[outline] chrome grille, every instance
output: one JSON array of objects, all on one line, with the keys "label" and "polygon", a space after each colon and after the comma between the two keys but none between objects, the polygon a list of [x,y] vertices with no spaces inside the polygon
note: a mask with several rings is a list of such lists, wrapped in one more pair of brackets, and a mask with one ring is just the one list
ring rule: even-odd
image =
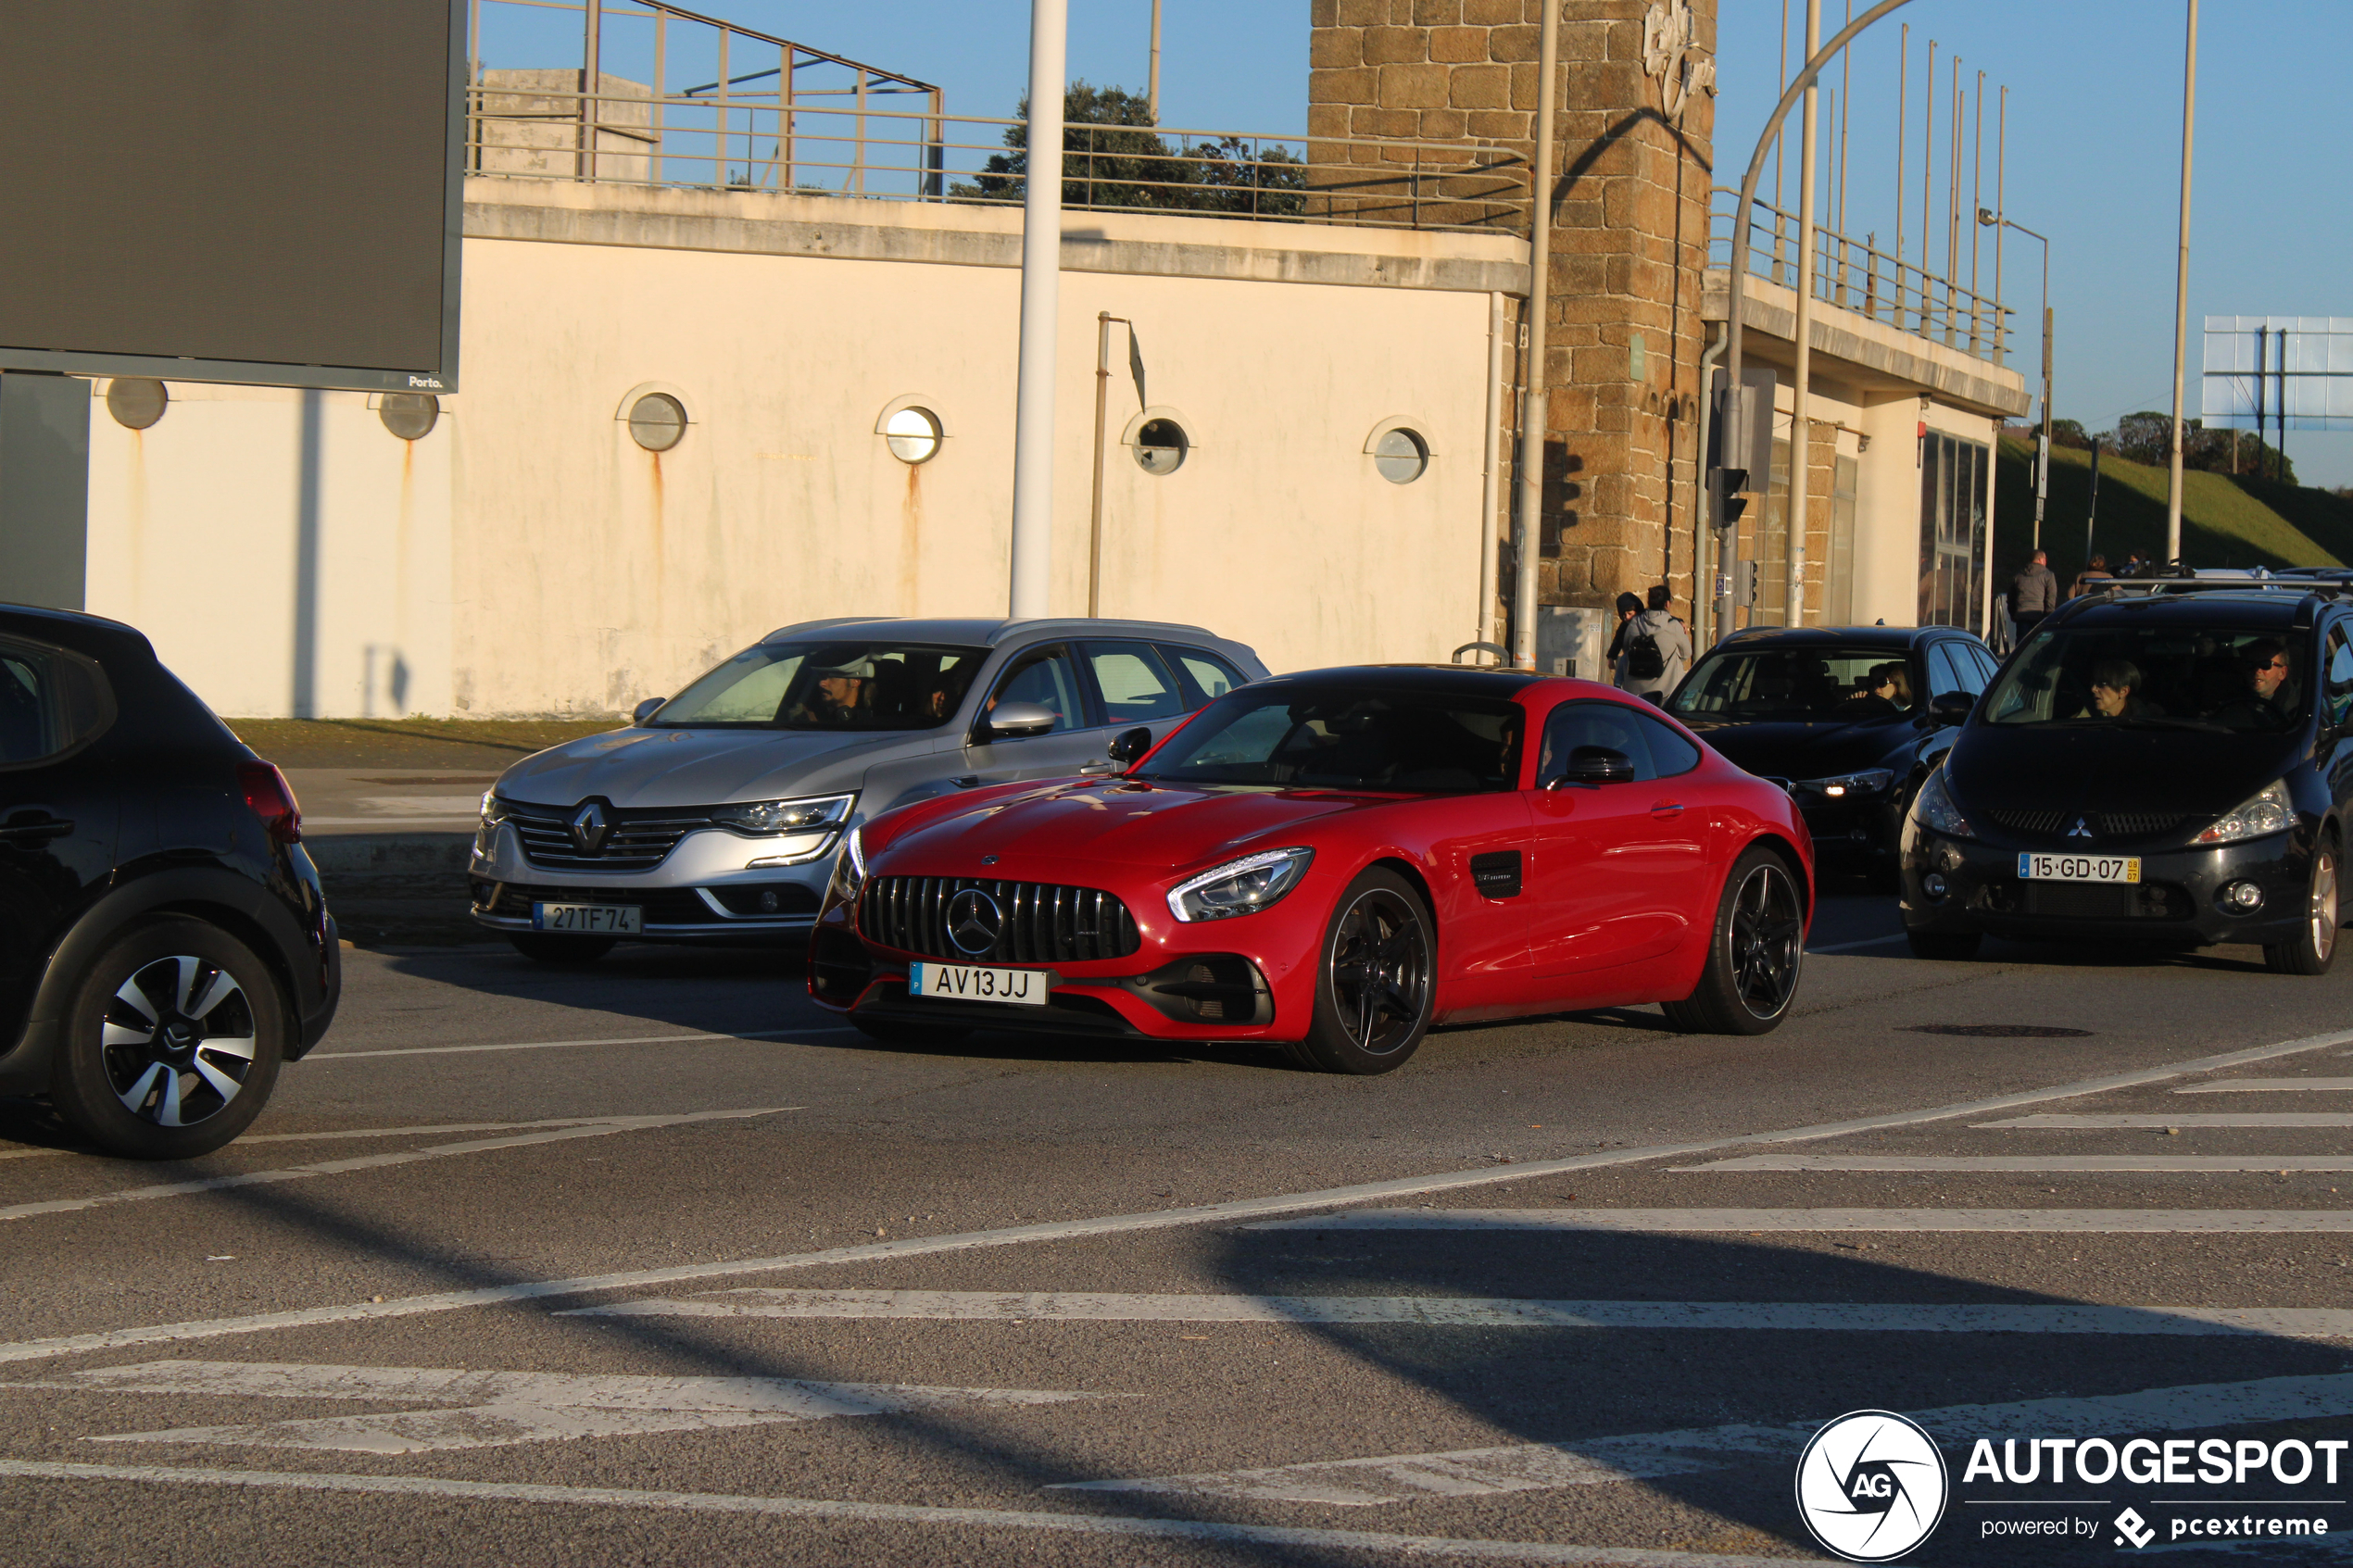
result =
[{"label": "chrome grille", "polygon": [[661,862],[686,833],[712,825],[707,814],[681,814],[673,810],[635,812],[608,809],[609,834],[596,853],[585,853],[573,840],[569,823],[575,808],[535,809],[508,804],[506,820],[515,829],[526,859],[535,865],[559,870],[626,872],[648,870]]},{"label": "chrome grille", "polygon": [[[1126,957],[1140,949],[1140,934],[1130,912],[1117,897],[1101,890],[1023,882],[947,877],[881,876],[870,880],[859,902],[859,925],[862,935],[882,946],[958,962],[1051,963]],[[987,953],[972,955],[952,945],[948,933],[947,909],[951,897],[965,888],[979,888],[994,900],[1003,917],[997,944]]]}]

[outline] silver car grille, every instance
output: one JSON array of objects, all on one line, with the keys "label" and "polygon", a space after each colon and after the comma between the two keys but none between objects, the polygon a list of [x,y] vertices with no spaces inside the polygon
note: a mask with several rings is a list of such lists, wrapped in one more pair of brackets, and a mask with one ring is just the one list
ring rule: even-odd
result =
[{"label": "silver car grille", "polygon": [[609,832],[596,851],[585,851],[573,837],[570,821],[576,808],[534,809],[509,803],[506,820],[515,830],[527,860],[542,868],[573,871],[632,872],[648,870],[660,864],[687,833],[712,825],[711,817],[688,807],[685,815],[673,809],[658,812],[606,811]]}]

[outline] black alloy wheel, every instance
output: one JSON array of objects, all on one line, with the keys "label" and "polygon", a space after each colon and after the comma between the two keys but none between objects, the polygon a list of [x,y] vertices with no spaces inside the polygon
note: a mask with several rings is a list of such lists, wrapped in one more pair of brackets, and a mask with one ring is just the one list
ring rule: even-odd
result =
[{"label": "black alloy wheel", "polygon": [[2339,847],[2332,834],[2324,830],[2316,840],[2305,901],[2304,918],[2292,939],[2264,946],[2266,966],[2277,972],[2310,976],[2325,973],[2333,963],[2343,917],[2339,883]]},{"label": "black alloy wheel", "polygon": [[212,1152],[245,1132],[268,1100],[289,1037],[289,1010],[277,978],[251,949],[221,929],[189,916],[168,916],[143,922],[116,938],[85,974],[73,1001],[51,1087],[56,1108],[70,1125],[110,1152],[136,1159],[180,1160]]},{"label": "black alloy wheel", "polygon": [[1370,1075],[1393,1071],[1412,1056],[1425,1035],[1434,1010],[1435,947],[1430,918],[1415,888],[1394,873],[1376,867],[1361,874],[1339,899],[1322,947],[1314,1012],[1305,1040],[1286,1043],[1286,1050],[1301,1066],[1326,1072]]},{"label": "black alloy wheel", "polygon": [[1794,877],[1780,856],[1761,846],[1750,848],[1737,860],[1726,879],[1711,936],[1707,961],[1698,985],[1688,997],[1664,1007],[1670,1022],[1685,1033],[1755,1035],[1771,1031],[1786,1017],[1803,972],[1805,914]]},{"label": "black alloy wheel", "polygon": [[616,946],[617,938],[573,935],[538,932],[510,933],[510,942],[522,955],[537,962],[564,967],[587,966],[601,959]]}]

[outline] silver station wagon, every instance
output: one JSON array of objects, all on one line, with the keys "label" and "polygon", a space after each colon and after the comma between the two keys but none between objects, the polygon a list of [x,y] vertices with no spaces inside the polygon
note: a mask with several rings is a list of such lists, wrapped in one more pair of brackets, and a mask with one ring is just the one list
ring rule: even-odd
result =
[{"label": "silver station wagon", "polygon": [[841,835],[853,824],[899,804],[985,784],[1116,771],[1111,743],[1140,726],[1157,741],[1188,714],[1227,690],[1269,673],[1251,648],[1192,626],[1102,620],[935,620],[860,618],[807,622],[776,630],[671,697],[640,704],[631,727],[543,750],[508,769],[486,797],[469,869],[472,917],[535,960],[590,962],[622,939],[798,945],[813,922]]}]

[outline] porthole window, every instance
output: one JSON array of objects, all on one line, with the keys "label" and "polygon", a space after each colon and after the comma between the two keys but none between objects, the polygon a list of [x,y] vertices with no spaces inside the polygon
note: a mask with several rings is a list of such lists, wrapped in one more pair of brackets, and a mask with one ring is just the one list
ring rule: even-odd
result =
[{"label": "porthole window", "polygon": [[630,409],[628,422],[631,437],[643,448],[657,453],[668,451],[677,445],[683,438],[687,423],[686,411],[678,399],[663,393],[648,393],[637,398]]},{"label": "porthole window", "polygon": [[1189,448],[1189,440],[1183,427],[1171,419],[1156,418],[1146,421],[1138,433],[1133,449],[1136,461],[1144,470],[1156,476],[1173,473],[1184,463]]},{"label": "porthole window", "polygon": [[909,406],[891,414],[885,424],[886,442],[892,456],[910,465],[921,464],[937,454],[942,441],[943,428],[937,417],[926,408]]},{"label": "porthole window", "polygon": [[157,379],[138,377],[117,377],[110,381],[106,399],[109,413],[120,424],[135,431],[153,427],[163,416],[169,404],[169,395],[163,383]]},{"label": "porthole window", "polygon": [[1417,432],[1399,426],[1380,434],[1375,448],[1375,465],[1381,477],[1395,484],[1410,483],[1421,477],[1428,466],[1429,456],[1427,443]]},{"label": "porthole window", "polygon": [[405,393],[387,393],[379,399],[380,419],[389,433],[404,441],[420,441],[436,426],[440,409],[437,396],[430,394]]}]

